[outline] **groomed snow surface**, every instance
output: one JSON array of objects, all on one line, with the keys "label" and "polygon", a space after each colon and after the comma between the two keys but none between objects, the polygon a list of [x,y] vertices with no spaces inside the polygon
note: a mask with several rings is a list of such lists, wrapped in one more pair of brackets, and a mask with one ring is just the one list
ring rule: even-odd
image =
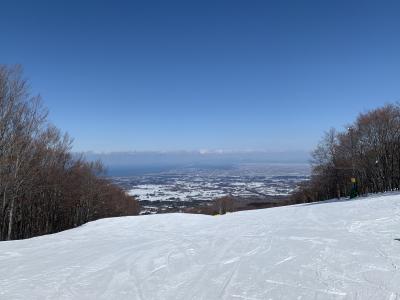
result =
[{"label": "groomed snow surface", "polygon": [[400,299],[400,240],[400,208],[400,195],[391,194],[358,199],[350,201],[334,201],[236,213],[214,217],[201,215],[173,214],[105,219],[90,223],[78,228],[60,233],[21,241],[0,242],[0,299],[219,299]]}]

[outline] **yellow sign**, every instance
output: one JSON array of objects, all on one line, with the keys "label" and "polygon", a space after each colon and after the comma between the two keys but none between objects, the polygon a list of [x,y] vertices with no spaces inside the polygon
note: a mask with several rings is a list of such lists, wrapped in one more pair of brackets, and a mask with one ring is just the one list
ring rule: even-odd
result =
[{"label": "yellow sign", "polygon": [[352,177],[351,180],[352,183],[356,183],[356,178]]}]

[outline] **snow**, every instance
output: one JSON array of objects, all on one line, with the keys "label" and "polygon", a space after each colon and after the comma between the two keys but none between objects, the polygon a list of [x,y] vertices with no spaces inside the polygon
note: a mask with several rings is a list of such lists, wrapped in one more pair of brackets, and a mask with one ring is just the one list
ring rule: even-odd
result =
[{"label": "snow", "polygon": [[210,201],[220,197],[229,195],[242,197],[259,195],[280,196],[287,196],[295,189],[287,182],[283,182],[286,180],[275,180],[270,179],[264,182],[230,182],[228,183],[214,179],[213,177],[214,183],[202,181],[205,179],[193,180],[189,182],[183,182],[177,181],[171,184],[142,184],[136,185],[127,191],[128,194],[137,198],[141,201],[174,201],[172,200],[189,201],[195,200]]},{"label": "snow", "polygon": [[400,241],[396,240],[400,238],[400,194],[389,194],[347,201],[334,201],[243,212],[214,217],[201,215],[173,214],[105,219],[90,223],[78,228],[51,235],[18,241],[0,242],[0,299],[228,299],[400,299]]},{"label": "snow", "polygon": [[288,196],[298,185],[298,183],[309,179],[310,171],[308,165],[300,164],[240,164],[228,166],[190,167],[182,167],[158,173],[146,174],[124,177],[109,177],[112,181],[123,188],[129,195],[134,196],[140,201],[211,201],[217,198],[228,195],[236,196],[242,198],[250,197],[254,199],[257,198],[263,200],[269,196]]},{"label": "snow", "polygon": [[[150,201],[169,201],[173,200],[190,201],[193,199],[202,200],[211,200],[220,197],[224,196],[228,193],[218,190],[212,189],[206,186],[204,187],[192,186],[187,184],[179,189],[179,181],[173,185],[151,184],[144,184],[135,186],[135,188],[131,189],[127,192],[129,195],[137,197],[141,201],[145,200]],[[203,188],[208,188],[207,191]]]}]

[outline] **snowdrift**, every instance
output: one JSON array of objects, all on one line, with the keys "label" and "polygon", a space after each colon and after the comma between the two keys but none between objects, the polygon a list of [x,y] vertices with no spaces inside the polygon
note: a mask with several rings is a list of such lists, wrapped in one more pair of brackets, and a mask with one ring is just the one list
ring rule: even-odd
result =
[{"label": "snowdrift", "polygon": [[0,299],[211,299],[400,299],[400,240],[400,195],[390,194],[347,201],[333,201],[235,213],[216,217],[199,215],[173,214],[105,219],[90,223],[78,228],[56,234],[18,241],[0,242]]}]

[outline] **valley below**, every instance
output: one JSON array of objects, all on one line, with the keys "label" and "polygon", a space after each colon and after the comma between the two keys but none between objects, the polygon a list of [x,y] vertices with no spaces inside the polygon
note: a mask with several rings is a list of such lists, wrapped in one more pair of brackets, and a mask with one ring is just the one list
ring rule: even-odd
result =
[{"label": "valley below", "polygon": [[309,178],[309,166],[304,164],[239,164],[227,166],[190,166],[170,169],[159,172],[128,176],[111,176],[112,181],[121,187],[130,195],[138,199],[142,207],[141,214],[149,214],[169,212],[196,212],[192,210],[208,206],[216,199],[227,196],[234,200],[238,210],[276,206],[287,199],[290,193],[294,191],[299,183]]}]

